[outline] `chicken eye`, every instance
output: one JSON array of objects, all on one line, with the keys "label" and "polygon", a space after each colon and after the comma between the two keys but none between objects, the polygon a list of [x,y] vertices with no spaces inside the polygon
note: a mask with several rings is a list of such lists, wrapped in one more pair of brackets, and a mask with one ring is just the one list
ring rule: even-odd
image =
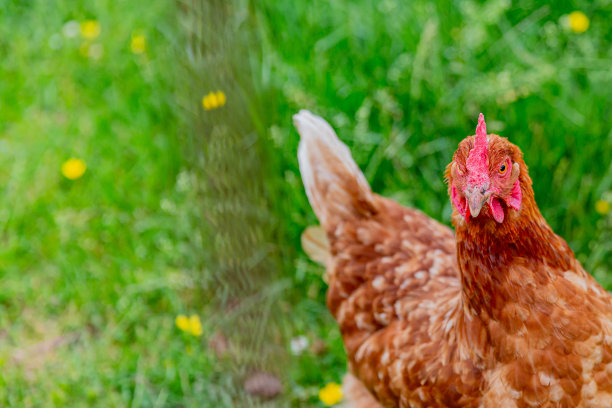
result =
[{"label": "chicken eye", "polygon": [[502,175],[506,173],[507,169],[507,165],[505,164],[503,164],[499,169],[499,174]]},{"label": "chicken eye", "polygon": [[464,172],[461,168],[461,167],[457,162],[453,162],[452,171],[454,171],[457,175],[462,176],[463,176]]}]

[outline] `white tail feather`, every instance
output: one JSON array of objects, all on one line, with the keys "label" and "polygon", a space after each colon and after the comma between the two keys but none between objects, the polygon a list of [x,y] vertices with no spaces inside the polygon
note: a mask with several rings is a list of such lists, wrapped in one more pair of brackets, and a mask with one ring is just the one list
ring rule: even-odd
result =
[{"label": "white tail feather", "polygon": [[331,127],[326,121],[306,110],[302,110],[292,118],[301,138],[298,151],[298,158],[300,170],[308,198],[312,207],[324,228],[327,229],[338,221],[369,214],[375,211],[375,203],[374,196],[364,176],[352,158],[348,147],[340,141]]}]

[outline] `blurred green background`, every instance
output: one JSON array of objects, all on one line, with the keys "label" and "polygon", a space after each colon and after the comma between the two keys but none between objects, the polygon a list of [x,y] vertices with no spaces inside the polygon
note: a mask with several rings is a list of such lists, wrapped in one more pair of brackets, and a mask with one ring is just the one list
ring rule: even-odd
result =
[{"label": "blurred green background", "polygon": [[[327,118],[350,149],[375,190],[448,223],[451,211],[442,174],[460,140],[473,133],[478,112],[485,113],[489,132],[500,133],[521,147],[530,170],[539,207],[555,231],[568,241],[585,267],[607,288],[612,290],[612,111],[612,2],[605,0],[546,3],[531,0],[449,1],[246,1],[32,1],[0,0],[0,255],[0,406],[28,407],[77,406],[149,407],[322,406],[317,393],[327,383],[340,381],[347,367],[339,334],[325,308],[322,269],[307,259],[299,246],[302,229],[317,222],[303,193],[296,157],[298,139],[290,115],[305,107]],[[282,393],[270,400],[258,396],[279,385],[262,372],[280,379]],[[263,385],[252,387],[255,375]]]}]

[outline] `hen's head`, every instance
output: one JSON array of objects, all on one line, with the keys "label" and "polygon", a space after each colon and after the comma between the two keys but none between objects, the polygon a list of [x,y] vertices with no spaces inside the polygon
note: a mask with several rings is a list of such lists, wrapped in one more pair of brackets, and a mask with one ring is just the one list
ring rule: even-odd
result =
[{"label": "hen's head", "polygon": [[[494,134],[487,135],[484,117],[481,112],[479,118],[475,136],[469,136],[460,143],[446,172],[449,186],[449,193],[453,205],[461,216],[468,222],[473,218],[485,219],[489,217],[502,224],[508,211],[519,211],[523,200],[521,183],[528,183],[528,178],[520,149],[506,139]],[[525,177],[521,177],[521,172],[525,172]]]}]

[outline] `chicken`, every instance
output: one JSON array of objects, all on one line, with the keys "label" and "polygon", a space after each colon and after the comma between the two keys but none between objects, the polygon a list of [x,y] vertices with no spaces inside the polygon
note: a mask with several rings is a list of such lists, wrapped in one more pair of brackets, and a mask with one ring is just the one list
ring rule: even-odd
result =
[{"label": "chicken", "polygon": [[498,135],[488,133],[481,113],[475,135],[463,139],[445,173],[453,209],[452,220],[455,232],[430,217],[373,193],[345,146],[323,119],[303,110],[293,118],[301,137],[298,159],[307,196],[329,242],[329,254],[318,257],[326,263],[328,284],[327,306],[339,325],[347,354],[350,374],[345,378],[345,393],[350,407],[601,407],[612,407],[612,298],[582,267],[564,240],[553,233],[536,206],[531,180],[519,148]]}]

